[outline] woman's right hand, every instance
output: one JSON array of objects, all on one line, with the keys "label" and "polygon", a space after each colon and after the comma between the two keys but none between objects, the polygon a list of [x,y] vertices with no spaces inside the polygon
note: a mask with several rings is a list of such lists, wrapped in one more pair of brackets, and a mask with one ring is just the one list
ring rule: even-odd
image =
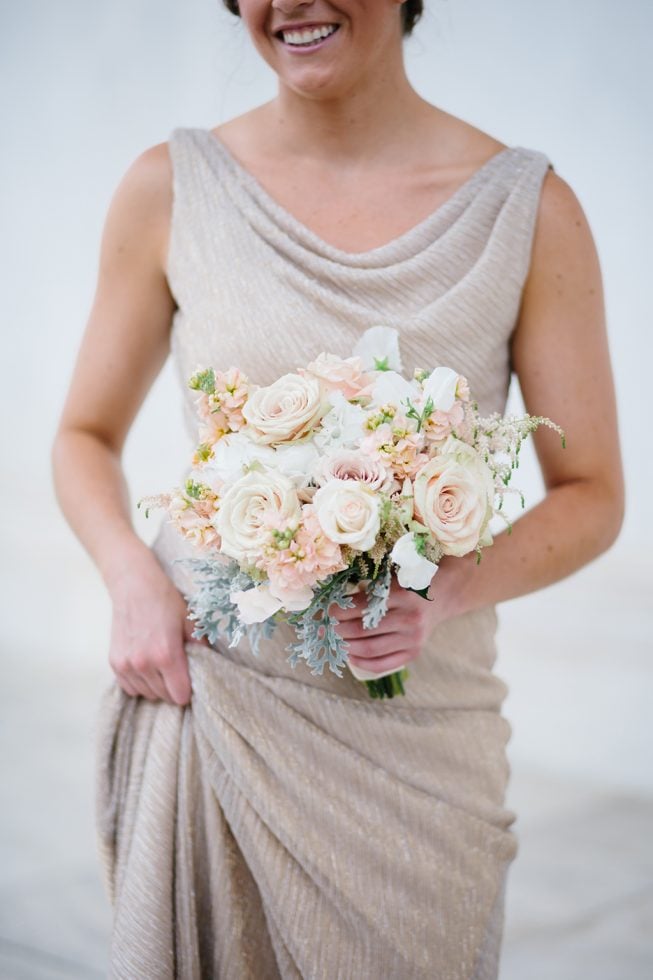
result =
[{"label": "woman's right hand", "polygon": [[[182,596],[153,556],[148,561],[133,565],[109,586],[113,609],[109,662],[120,686],[130,696],[142,696],[149,700],[162,700],[182,706],[189,704],[192,694],[185,643],[192,639],[193,624],[188,618],[187,606]],[[192,640],[208,646],[206,641]]]}]

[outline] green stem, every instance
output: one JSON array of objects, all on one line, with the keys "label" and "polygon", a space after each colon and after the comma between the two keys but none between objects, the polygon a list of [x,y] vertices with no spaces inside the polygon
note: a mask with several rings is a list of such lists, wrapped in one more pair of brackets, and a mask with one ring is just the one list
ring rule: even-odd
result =
[{"label": "green stem", "polygon": [[410,674],[405,666],[398,671],[376,680],[368,680],[365,682],[371,697],[376,698],[391,698],[397,695],[405,695],[404,682]]}]

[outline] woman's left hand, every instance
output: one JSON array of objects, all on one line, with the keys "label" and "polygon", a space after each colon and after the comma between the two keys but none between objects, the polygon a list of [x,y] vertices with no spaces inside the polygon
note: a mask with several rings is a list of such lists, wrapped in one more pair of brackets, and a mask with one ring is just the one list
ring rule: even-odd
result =
[{"label": "woman's left hand", "polygon": [[332,605],[330,611],[339,620],[338,633],[347,641],[349,649],[348,658],[351,664],[365,670],[380,672],[400,668],[419,657],[424,643],[436,625],[457,613],[447,595],[450,591],[447,587],[453,568],[444,560],[431,584],[428,596],[435,597],[429,601],[413,591],[402,588],[393,574],[387,612],[375,629],[364,629],[361,617],[367,606],[368,598],[363,591],[352,596],[354,607],[345,610]]}]

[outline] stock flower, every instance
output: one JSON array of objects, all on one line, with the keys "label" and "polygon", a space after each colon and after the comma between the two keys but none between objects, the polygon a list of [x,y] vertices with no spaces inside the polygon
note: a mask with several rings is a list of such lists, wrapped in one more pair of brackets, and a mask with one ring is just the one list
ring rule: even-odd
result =
[{"label": "stock flower", "polygon": [[314,509],[310,504],[303,508],[301,524],[295,529],[272,537],[264,555],[257,564],[269,576],[271,593],[283,599],[284,604],[288,609],[288,599],[295,604],[294,608],[305,608],[313,598],[312,587],[332,574],[346,567],[343,561],[340,546],[329,539],[322,528]]},{"label": "stock flower", "polygon": [[461,402],[455,401],[449,411],[435,409],[424,421],[423,430],[428,443],[437,444],[442,443],[455,431],[459,433],[465,419],[465,411]]},{"label": "stock flower", "polygon": [[[374,428],[360,441],[360,450],[390,468],[397,477],[402,480],[406,477],[411,477],[428,461],[428,457],[423,451],[424,437],[413,428],[404,416],[398,414]],[[372,425],[377,421],[372,417]]]},{"label": "stock flower", "polygon": [[333,479],[318,489],[313,498],[313,505],[323,531],[330,540],[339,544],[344,544],[364,552],[373,546],[380,528],[380,506],[378,494],[365,483],[349,480]]},{"label": "stock flower", "polygon": [[216,511],[219,505],[217,495],[208,486],[189,480],[185,490],[179,490],[172,495],[167,506],[171,521],[182,535],[197,547],[205,549],[221,547],[220,536],[215,526]]},{"label": "stock flower", "polygon": [[269,386],[260,388],[252,393],[241,411],[248,425],[249,433],[254,441],[269,445],[298,440],[310,432],[328,410],[328,405],[319,381],[312,377],[303,377],[298,374],[286,374]]},{"label": "stock flower", "polygon": [[414,499],[415,515],[430,531],[441,547],[444,554],[462,556],[482,545],[491,544],[488,528],[494,497],[494,484],[491,471],[482,458],[472,447],[450,436],[438,454],[418,472],[414,480]]}]

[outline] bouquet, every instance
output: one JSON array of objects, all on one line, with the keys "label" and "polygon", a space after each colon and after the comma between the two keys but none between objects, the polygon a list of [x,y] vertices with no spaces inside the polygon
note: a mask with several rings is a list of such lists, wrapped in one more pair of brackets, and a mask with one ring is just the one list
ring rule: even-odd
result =
[{"label": "bouquet", "polygon": [[185,486],[138,502],[165,508],[174,526],[201,551],[198,558],[179,559],[193,564],[194,593],[186,597],[196,637],[215,643],[222,634],[232,647],[247,635],[253,654],[282,620],[294,627],[295,640],[287,649],[292,667],[304,659],[313,674],[322,674],[325,664],[340,677],[345,664],[367,686],[371,696],[383,698],[405,693],[406,668],[376,674],[348,664],[347,644],[338,633],[337,610],[353,606],[352,593],[362,589],[368,598],[362,619],[364,628],[375,628],[385,614],[393,572],[400,586],[426,597],[442,556],[478,555],[492,543],[490,520],[500,514],[523,439],[542,424],[563,432],[547,417],[480,415],[466,379],[453,368],[416,369],[411,380],[403,376],[397,330],[376,325],[365,332],[349,358],[322,352],[315,360],[267,386],[256,386],[235,366],[224,372],[208,367],[198,370],[188,382],[197,399],[199,440]]}]

